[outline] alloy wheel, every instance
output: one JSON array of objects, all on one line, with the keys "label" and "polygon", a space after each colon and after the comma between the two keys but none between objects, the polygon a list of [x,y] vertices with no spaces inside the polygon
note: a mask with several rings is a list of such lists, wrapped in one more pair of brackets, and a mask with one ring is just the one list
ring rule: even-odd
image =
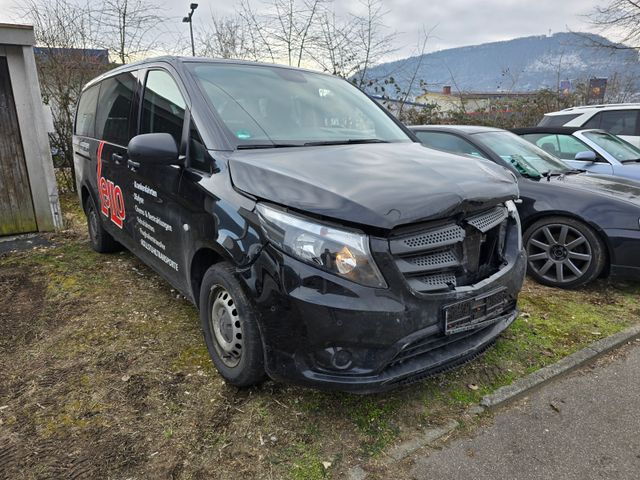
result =
[{"label": "alloy wheel", "polygon": [[529,268],[548,281],[560,284],[572,282],[585,275],[593,260],[592,248],[586,237],[577,229],[565,224],[546,224],[535,230],[529,238],[526,246]]}]

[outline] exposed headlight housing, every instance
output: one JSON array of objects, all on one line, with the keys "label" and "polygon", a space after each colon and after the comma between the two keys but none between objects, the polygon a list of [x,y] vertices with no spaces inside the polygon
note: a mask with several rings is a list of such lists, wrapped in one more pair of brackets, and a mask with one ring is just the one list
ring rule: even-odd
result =
[{"label": "exposed headlight housing", "polygon": [[522,231],[520,218],[514,201],[510,200],[504,203],[509,213],[509,216],[513,218],[517,224],[518,246],[518,250],[522,250],[523,246],[522,235]]},{"label": "exposed headlight housing", "polygon": [[370,253],[368,236],[361,233],[344,230],[312,221],[303,218],[263,204],[258,204],[257,209],[262,228],[269,241],[282,251],[302,261],[334,274],[366,286],[380,288],[386,288],[387,286]]}]

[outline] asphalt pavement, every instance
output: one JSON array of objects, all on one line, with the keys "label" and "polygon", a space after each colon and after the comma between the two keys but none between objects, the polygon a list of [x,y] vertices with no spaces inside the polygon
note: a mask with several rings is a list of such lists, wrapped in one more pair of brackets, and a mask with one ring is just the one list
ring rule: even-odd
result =
[{"label": "asphalt pavement", "polygon": [[608,355],[594,364],[544,386],[521,401],[498,412],[492,425],[474,434],[473,438],[458,439],[440,450],[430,450],[416,460],[411,470],[411,478],[420,479],[474,480],[495,479],[517,480],[540,479],[566,480],[617,479],[640,480],[640,342],[636,342]]}]

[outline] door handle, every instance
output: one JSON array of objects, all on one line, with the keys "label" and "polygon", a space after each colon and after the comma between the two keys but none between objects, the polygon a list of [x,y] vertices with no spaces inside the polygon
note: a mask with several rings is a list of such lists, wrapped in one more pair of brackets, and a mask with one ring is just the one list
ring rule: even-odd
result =
[{"label": "door handle", "polygon": [[140,163],[128,159],[127,161],[127,165],[131,170],[135,170],[140,167]]},{"label": "door handle", "polygon": [[114,162],[119,165],[122,164],[122,163],[124,159],[123,155],[118,154],[116,153],[112,153],[111,157]]}]

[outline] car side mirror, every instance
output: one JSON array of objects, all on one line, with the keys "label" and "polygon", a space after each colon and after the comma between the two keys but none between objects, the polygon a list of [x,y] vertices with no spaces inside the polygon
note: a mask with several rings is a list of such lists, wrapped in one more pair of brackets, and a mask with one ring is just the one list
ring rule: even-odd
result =
[{"label": "car side mirror", "polygon": [[179,156],[178,148],[172,135],[165,133],[149,133],[147,134],[141,134],[136,136],[131,139],[128,145],[128,156],[131,161],[143,164],[154,165],[180,165],[184,162]]},{"label": "car side mirror", "polygon": [[592,162],[596,162],[597,158],[596,153],[592,151],[585,151],[581,152],[578,152],[575,156],[575,160],[578,161]]}]

